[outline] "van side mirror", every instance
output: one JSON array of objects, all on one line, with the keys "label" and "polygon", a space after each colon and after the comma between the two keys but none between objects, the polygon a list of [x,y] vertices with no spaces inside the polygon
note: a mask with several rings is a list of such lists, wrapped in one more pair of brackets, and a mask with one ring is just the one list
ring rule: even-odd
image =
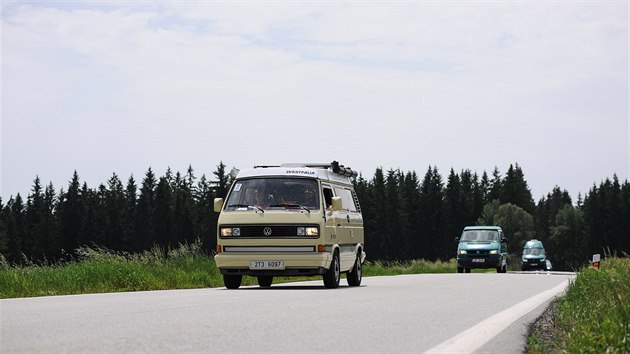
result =
[{"label": "van side mirror", "polygon": [[455,241],[458,242],[459,242],[460,238],[461,237],[455,237]]},{"label": "van side mirror", "polygon": [[502,242],[507,242],[507,239],[504,235],[501,239]]},{"label": "van side mirror", "polygon": [[218,213],[220,212],[223,206],[224,201],[223,198],[215,198],[214,201],[214,211]]},{"label": "van side mirror", "polygon": [[342,198],[340,197],[332,197],[331,208],[332,211],[337,211],[342,210]]}]

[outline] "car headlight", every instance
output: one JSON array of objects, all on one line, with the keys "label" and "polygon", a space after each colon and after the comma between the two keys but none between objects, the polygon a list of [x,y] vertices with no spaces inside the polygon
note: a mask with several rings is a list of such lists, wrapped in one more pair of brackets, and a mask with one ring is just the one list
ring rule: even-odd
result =
[{"label": "car headlight", "polygon": [[223,227],[225,228],[221,228],[220,231],[221,237],[240,236],[240,228]]},{"label": "car headlight", "polygon": [[465,250],[458,250],[458,254],[467,254],[467,251]]},{"label": "car headlight", "polygon": [[317,227],[298,227],[297,230],[297,235],[300,236],[318,236],[319,232]]},{"label": "car headlight", "polygon": [[499,252],[499,251],[495,249],[496,250],[492,250],[488,253],[493,254],[498,254]]}]

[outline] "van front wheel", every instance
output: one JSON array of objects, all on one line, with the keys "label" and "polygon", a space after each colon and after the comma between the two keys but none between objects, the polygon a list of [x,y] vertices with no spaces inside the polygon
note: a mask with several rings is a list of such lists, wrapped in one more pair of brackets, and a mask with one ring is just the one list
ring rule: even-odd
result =
[{"label": "van front wheel", "polygon": [[339,286],[340,278],[340,270],[339,257],[337,252],[334,252],[330,267],[323,277],[324,284],[326,288],[336,288]]},{"label": "van front wheel", "polygon": [[360,286],[362,278],[362,271],[361,267],[362,267],[360,258],[361,257],[357,256],[352,270],[348,272],[347,277],[347,281],[349,286]]},{"label": "van front wheel", "polygon": [[273,281],[273,276],[258,276],[257,279],[259,286],[263,288],[267,288],[270,287]]},{"label": "van front wheel", "polygon": [[229,289],[237,289],[240,287],[242,279],[242,275],[232,275],[225,274],[223,277],[225,287]]}]

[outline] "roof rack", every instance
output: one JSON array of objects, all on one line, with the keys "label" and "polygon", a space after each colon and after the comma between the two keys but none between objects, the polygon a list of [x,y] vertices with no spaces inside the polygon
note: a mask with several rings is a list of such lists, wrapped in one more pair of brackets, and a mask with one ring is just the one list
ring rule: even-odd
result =
[{"label": "roof rack", "polygon": [[266,168],[289,167],[317,168],[327,169],[331,169],[333,173],[343,176],[348,177],[355,177],[358,175],[358,171],[353,170],[349,167],[342,166],[338,161],[334,161],[330,163],[285,163],[278,165],[258,165],[253,168]]}]

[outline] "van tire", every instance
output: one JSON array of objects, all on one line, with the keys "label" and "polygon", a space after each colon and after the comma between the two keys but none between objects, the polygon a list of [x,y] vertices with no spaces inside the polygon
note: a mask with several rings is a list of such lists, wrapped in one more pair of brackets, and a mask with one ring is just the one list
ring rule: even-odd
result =
[{"label": "van tire", "polygon": [[463,273],[464,269],[463,267],[458,266],[457,269],[457,273]]},{"label": "van tire", "polygon": [[337,250],[333,254],[333,259],[332,259],[330,267],[323,277],[324,284],[326,288],[336,288],[339,286],[340,278],[340,269],[339,256]]},{"label": "van tire", "polygon": [[224,274],[223,277],[225,287],[229,289],[237,289],[240,287],[242,280],[242,275],[232,275]]},{"label": "van tire", "polygon": [[464,273],[470,273],[471,272],[471,268],[464,268]]},{"label": "van tire", "polygon": [[362,278],[362,267],[361,263],[360,258],[358,255],[355,260],[355,263],[352,269],[348,272],[347,277],[347,281],[349,286],[360,286]]},{"label": "van tire", "polygon": [[258,276],[257,279],[259,286],[263,288],[269,288],[272,284],[273,280],[273,276]]}]

